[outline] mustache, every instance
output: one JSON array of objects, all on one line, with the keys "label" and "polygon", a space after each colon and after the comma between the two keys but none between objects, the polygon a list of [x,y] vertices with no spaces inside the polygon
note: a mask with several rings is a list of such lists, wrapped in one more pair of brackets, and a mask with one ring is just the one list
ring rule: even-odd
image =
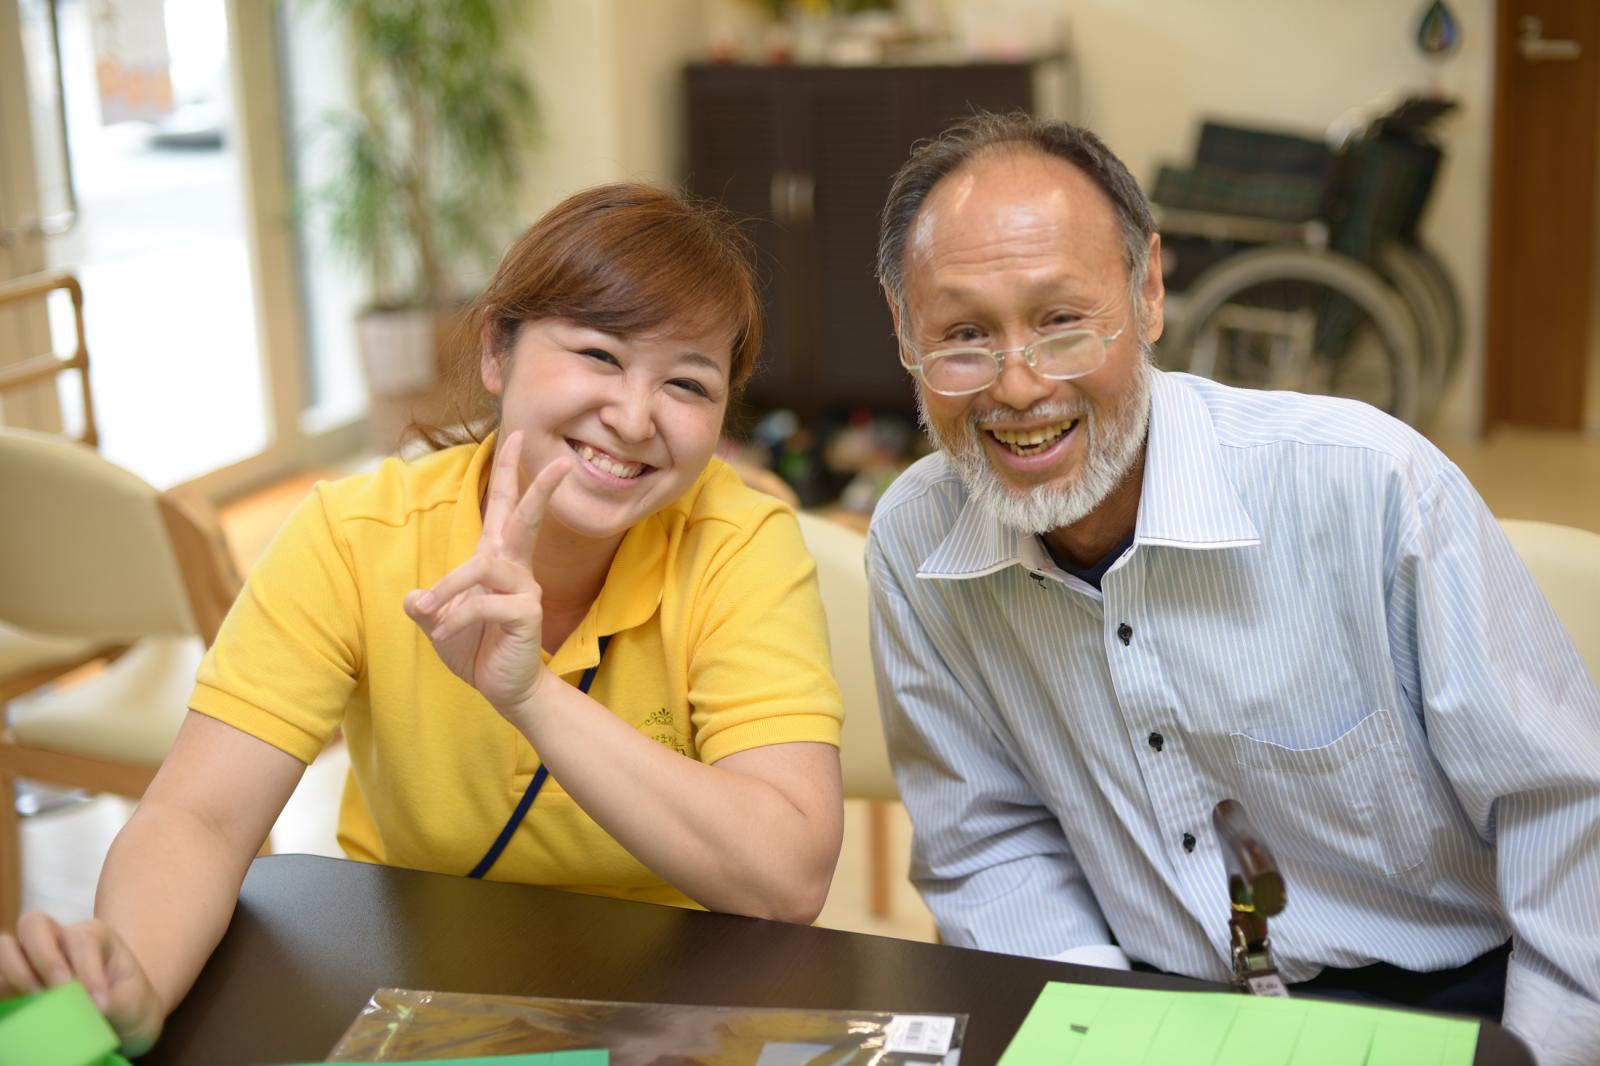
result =
[{"label": "mustache", "polygon": [[1021,412],[1006,408],[997,408],[969,414],[967,421],[969,426],[976,430],[995,423],[1017,421],[1056,421],[1071,418],[1084,418],[1091,414],[1090,406],[1086,401],[1081,400],[1073,402],[1060,401],[1036,404]]}]

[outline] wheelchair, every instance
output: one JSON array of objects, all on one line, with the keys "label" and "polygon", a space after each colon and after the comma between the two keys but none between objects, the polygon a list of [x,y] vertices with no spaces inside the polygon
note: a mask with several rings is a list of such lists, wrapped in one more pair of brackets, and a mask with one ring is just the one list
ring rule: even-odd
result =
[{"label": "wheelchair", "polygon": [[1162,235],[1164,280],[1169,293],[1169,329],[1155,350],[1160,365],[1250,387],[1282,389],[1355,397],[1414,425],[1430,419],[1461,358],[1462,324],[1457,292],[1443,264],[1418,238],[1417,229],[1442,157],[1429,128],[1455,105],[1449,100],[1413,97],[1372,119],[1337,147],[1292,134],[1205,122],[1192,167],[1161,167],[1151,195]]}]

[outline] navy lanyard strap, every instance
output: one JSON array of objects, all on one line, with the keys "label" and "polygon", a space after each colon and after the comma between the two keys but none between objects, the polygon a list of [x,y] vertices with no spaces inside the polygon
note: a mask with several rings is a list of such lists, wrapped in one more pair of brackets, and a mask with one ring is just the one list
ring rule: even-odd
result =
[{"label": "navy lanyard strap", "polygon": [[[525,818],[548,775],[548,770],[541,762],[531,781],[510,817],[484,856],[467,876],[473,878],[483,878],[498,859]],[[610,634],[599,637],[599,660],[584,672],[578,685],[580,692],[588,693],[611,638]]]}]

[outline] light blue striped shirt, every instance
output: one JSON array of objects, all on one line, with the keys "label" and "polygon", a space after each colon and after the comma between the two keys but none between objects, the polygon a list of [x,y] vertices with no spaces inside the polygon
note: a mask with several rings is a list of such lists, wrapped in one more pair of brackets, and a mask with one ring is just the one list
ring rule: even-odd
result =
[{"label": "light blue striped shirt", "polygon": [[1280,862],[1290,903],[1270,924],[1275,957],[1287,981],[1382,960],[1417,972],[1456,967],[1514,937],[1506,1022],[1529,1039],[1533,998],[1571,1000],[1600,1058],[1600,699],[1566,634],[1464,474],[1410,428],[1356,402],[1233,389],[1187,375],[1157,374],[1135,541],[1095,589],[1056,567],[1038,539],[1005,530],[974,504],[941,454],[919,461],[891,487],[874,514],[868,552],[880,697],[897,780],[915,827],[912,874],[948,942],[1040,957],[1108,940],[1107,926],[1128,954],[1162,969],[1221,981],[1230,977],[1226,875],[1209,816],[1217,800],[1236,797]]}]

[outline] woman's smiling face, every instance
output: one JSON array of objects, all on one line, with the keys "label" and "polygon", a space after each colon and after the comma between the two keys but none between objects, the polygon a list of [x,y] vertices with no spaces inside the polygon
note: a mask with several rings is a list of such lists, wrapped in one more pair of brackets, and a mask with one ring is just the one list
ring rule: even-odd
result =
[{"label": "woman's smiling face", "polygon": [[522,430],[520,470],[524,486],[557,457],[573,456],[573,467],[551,500],[548,516],[573,534],[599,540],[619,540],[628,528],[678,499],[703,472],[718,443],[730,395],[731,338],[725,331],[700,332],[703,327],[669,325],[644,336],[618,337],[566,319],[543,319],[522,324],[508,353],[485,352],[481,374],[487,390],[501,399],[501,438]]}]

